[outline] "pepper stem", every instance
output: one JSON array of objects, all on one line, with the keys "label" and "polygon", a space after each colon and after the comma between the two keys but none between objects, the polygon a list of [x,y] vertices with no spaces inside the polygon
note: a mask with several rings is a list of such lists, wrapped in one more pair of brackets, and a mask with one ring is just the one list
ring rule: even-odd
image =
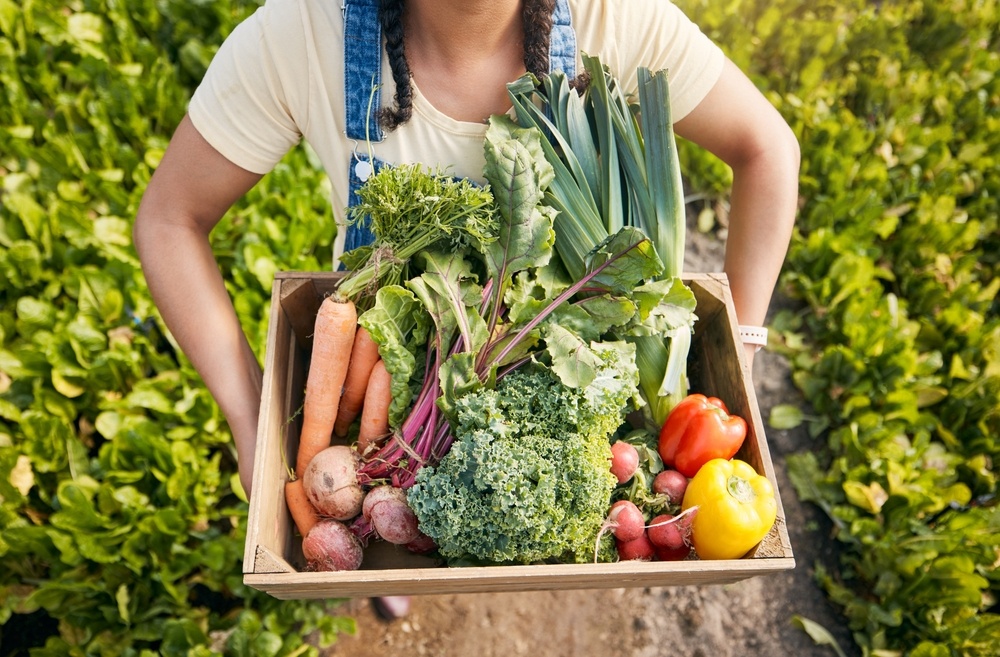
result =
[{"label": "pepper stem", "polygon": [[735,475],[733,475],[728,478],[727,487],[729,494],[742,504],[749,504],[753,502],[756,497],[756,493],[748,480]]}]

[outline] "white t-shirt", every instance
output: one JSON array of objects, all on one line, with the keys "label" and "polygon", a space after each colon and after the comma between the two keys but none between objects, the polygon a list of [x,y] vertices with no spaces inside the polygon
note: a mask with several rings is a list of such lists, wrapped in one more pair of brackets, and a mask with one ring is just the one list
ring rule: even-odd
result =
[{"label": "white t-shirt", "polygon": [[[355,149],[394,164],[418,162],[482,182],[484,124],[457,121],[436,110],[413,83],[413,111],[411,119],[376,144],[357,143],[345,136],[343,18],[339,1],[332,0],[270,0],[236,28],[224,42],[191,100],[189,112],[193,125],[212,146],[233,163],[254,173],[265,174],[302,138],[316,151],[331,180],[334,215],[340,227],[334,255],[342,253],[348,191],[348,167]],[[706,96],[722,72],[724,53],[668,0],[568,0],[579,51],[599,57],[611,70],[629,95],[636,93],[636,69],[668,70],[673,121],[683,118]],[[396,89],[383,48],[381,105],[390,106]],[[578,54],[577,71],[584,70]]]}]

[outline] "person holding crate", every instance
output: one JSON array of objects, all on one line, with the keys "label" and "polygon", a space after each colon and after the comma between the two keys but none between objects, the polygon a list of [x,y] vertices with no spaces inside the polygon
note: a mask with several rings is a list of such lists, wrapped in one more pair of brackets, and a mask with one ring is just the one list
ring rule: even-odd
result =
[{"label": "person holding crate", "polygon": [[[739,321],[746,329],[748,359],[766,338],[762,325],[789,242],[797,204],[798,143],[789,126],[751,81],[670,0],[269,0],[228,37],[213,60],[144,195],[135,221],[134,240],[151,293],[169,329],[202,377],[228,420],[236,442],[242,486],[250,493],[262,371],[239,323],[214,258],[208,235],[229,208],[302,139],[313,147],[330,177],[335,212],[355,204],[356,190],[378,166],[416,162],[482,181],[485,118],[511,109],[506,85],[528,71],[540,76],[558,69],[573,78],[581,68],[580,52],[599,57],[630,92],[635,92],[637,67],[668,71],[675,132],[721,158],[733,171],[730,224],[724,263]],[[372,238],[360,225],[345,226],[346,212],[337,212],[338,230],[334,258]]]}]

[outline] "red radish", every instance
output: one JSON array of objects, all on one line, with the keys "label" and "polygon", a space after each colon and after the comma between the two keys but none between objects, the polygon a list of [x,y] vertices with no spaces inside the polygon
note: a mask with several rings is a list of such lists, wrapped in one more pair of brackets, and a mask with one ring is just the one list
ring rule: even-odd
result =
[{"label": "red radish", "polygon": [[420,535],[417,518],[407,502],[405,492],[401,489],[393,486],[384,485],[373,489],[366,495],[362,508],[363,515],[370,520],[376,532],[382,539],[394,544],[401,545],[407,544],[418,539]]},{"label": "red radish", "polygon": [[653,560],[655,556],[655,548],[644,532],[640,537],[630,541],[624,541],[616,540],[617,551],[620,559],[624,561],[631,560],[642,560],[646,561]]},{"label": "red radish", "polygon": [[632,445],[626,442],[621,441],[617,441],[611,445],[612,458],[611,459],[611,471],[615,476],[619,484],[624,483],[631,479],[638,468],[639,460],[638,450]]},{"label": "red radish", "polygon": [[688,485],[688,480],[686,476],[676,470],[668,469],[662,471],[655,476],[652,485],[652,491],[657,494],[665,495],[669,498],[671,503],[677,505],[681,504]]},{"label": "red radish", "polygon": [[627,542],[639,538],[644,532],[645,519],[641,510],[632,502],[628,500],[619,500],[612,505],[607,521],[616,539]]},{"label": "red radish", "polygon": [[328,447],[315,455],[306,468],[302,478],[307,497],[320,515],[338,520],[346,520],[356,517],[361,511],[364,497],[364,493],[357,480],[358,454],[351,448],[343,444]]},{"label": "red radish", "polygon": [[685,544],[677,548],[662,548],[654,546],[655,550],[656,559],[660,561],[678,561],[685,560],[691,552],[691,546]]},{"label": "red radish", "polygon": [[596,537],[594,557],[595,563],[598,558],[601,540],[607,531],[611,530],[614,536],[617,544],[630,542],[645,536],[645,518],[641,510],[630,500],[618,500],[612,506]]},{"label": "red radish", "polygon": [[657,516],[651,521],[647,531],[651,542],[657,547],[668,548],[677,548],[688,542],[688,535],[690,531],[690,523],[688,517],[676,517],[670,514],[663,514]]},{"label": "red radish", "polygon": [[355,570],[360,567],[363,557],[363,549],[361,543],[345,524],[336,520],[322,519],[312,528],[303,540],[302,547],[309,569],[313,571],[340,571]]}]

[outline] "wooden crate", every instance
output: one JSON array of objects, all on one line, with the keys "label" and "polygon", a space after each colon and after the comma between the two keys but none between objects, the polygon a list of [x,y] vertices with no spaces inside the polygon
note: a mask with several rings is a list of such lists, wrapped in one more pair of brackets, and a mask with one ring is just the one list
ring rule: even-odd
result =
[{"label": "wooden crate", "polygon": [[[282,599],[349,597],[391,595],[692,585],[727,583],[795,567],[779,495],[777,523],[766,538],[746,558],[730,560],[703,560],[477,567],[447,567],[428,557],[418,556],[378,540],[369,544],[361,570],[345,572],[304,572],[300,542],[285,506],[283,485],[287,478],[286,463],[294,463],[314,317],[322,298],[334,289],[341,275],[334,273],[280,272],[274,280],[251,501],[244,559],[244,583]],[[693,274],[684,278],[697,296],[697,320],[689,366],[691,389],[724,399],[731,412],[747,419],[750,433],[737,457],[748,462],[777,486],[760,414],[738,333],[727,277],[722,273]]]}]

